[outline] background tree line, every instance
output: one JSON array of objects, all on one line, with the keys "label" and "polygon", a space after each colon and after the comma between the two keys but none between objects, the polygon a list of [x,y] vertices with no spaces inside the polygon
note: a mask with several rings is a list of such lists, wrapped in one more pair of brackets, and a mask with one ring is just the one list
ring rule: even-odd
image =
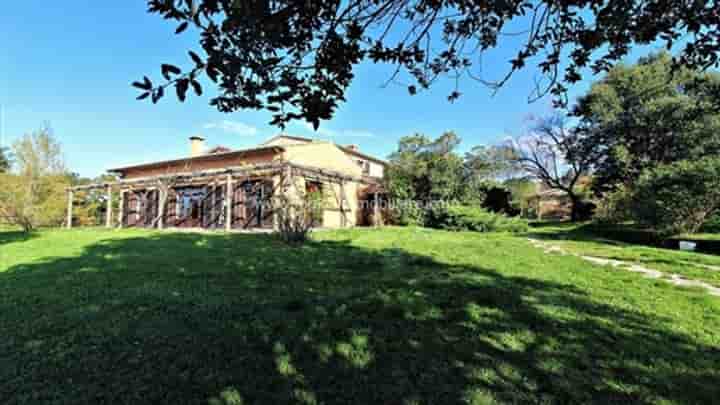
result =
[{"label": "background tree line", "polygon": [[[716,221],[720,208],[718,167],[720,163],[720,73],[676,68],[669,54],[661,53],[642,58],[634,65],[621,64],[613,68],[568,110],[557,110],[543,117],[533,117],[525,132],[501,144],[474,148],[464,156],[456,152],[461,139],[451,131],[434,140],[420,134],[400,139],[397,151],[391,155],[387,182],[391,198],[429,202],[437,200],[451,201],[457,205],[481,207],[508,215],[527,214],[532,210],[531,198],[539,198],[538,189],[555,190],[568,198],[571,220],[588,219],[594,213],[597,220],[612,222],[633,221],[663,234],[698,232],[705,224]],[[394,210],[399,223],[430,223],[433,217],[433,209],[410,206]],[[499,189],[507,192],[507,201],[498,201]]]},{"label": "background tree line", "polygon": [[[9,224],[21,227],[26,233],[43,226],[57,227],[63,224],[66,218],[67,196],[67,187],[92,182],[92,179],[84,179],[68,170],[63,155],[61,145],[55,138],[48,124],[37,130],[26,134],[13,143],[12,148],[0,148],[0,224]],[[74,213],[74,220],[85,225],[93,225],[98,224],[104,212],[104,203],[105,196],[99,193],[87,192],[78,194],[76,198],[78,205]]]}]

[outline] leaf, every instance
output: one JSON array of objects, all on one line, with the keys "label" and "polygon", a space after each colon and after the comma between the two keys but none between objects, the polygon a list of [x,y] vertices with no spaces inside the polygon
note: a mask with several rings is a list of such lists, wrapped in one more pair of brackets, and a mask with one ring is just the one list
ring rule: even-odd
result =
[{"label": "leaf", "polygon": [[152,88],[152,84],[146,76],[144,82],[140,82],[136,81],[132,83],[132,86],[142,90],[146,90],[147,91],[151,89]]},{"label": "leaf", "polygon": [[175,31],[175,34],[179,34],[186,30],[188,27],[188,23],[187,21],[180,24]]},{"label": "leaf", "polygon": [[176,92],[178,99],[182,102],[184,102],[186,98],[186,94],[188,89],[189,84],[189,80],[187,79],[182,79],[177,81],[176,86]]},{"label": "leaf", "polygon": [[138,100],[143,100],[147,98],[152,93],[148,92],[146,92],[135,98]]},{"label": "leaf", "polygon": [[161,67],[161,72],[163,76],[166,80],[171,80],[170,74],[174,74],[177,75],[181,73],[180,69],[173,65],[167,64],[162,64]]},{"label": "leaf", "polygon": [[193,80],[190,82],[196,95],[201,96],[202,94],[202,88],[199,82]]},{"label": "leaf", "polygon": [[408,88],[409,94],[411,95],[415,95],[417,93],[417,89],[416,86],[412,85],[411,84]]},{"label": "leaf", "polygon": [[204,65],[202,64],[204,64],[202,60],[195,52],[191,51],[189,51],[189,54],[194,63],[199,67]]},{"label": "leaf", "polygon": [[317,131],[319,127],[320,123],[319,119],[317,118],[313,118],[312,120],[312,124],[315,131]]},{"label": "leaf", "polygon": [[211,67],[212,66],[207,66],[206,71],[207,76],[215,83],[217,83],[218,79],[218,71]]},{"label": "leaf", "polygon": [[158,89],[152,95],[152,100],[153,104],[156,104],[159,100],[161,98],[164,96],[164,88],[162,87],[158,87]]}]

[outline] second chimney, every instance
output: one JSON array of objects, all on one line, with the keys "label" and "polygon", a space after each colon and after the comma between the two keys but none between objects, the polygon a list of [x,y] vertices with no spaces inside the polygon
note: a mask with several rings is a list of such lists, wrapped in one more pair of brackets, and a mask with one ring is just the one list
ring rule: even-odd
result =
[{"label": "second chimney", "polygon": [[359,151],[359,149],[358,145],[354,144],[350,144],[346,146],[349,149],[353,151]]},{"label": "second chimney", "polygon": [[196,157],[204,154],[205,150],[205,139],[200,136],[192,136],[189,138],[190,142],[190,157]]}]

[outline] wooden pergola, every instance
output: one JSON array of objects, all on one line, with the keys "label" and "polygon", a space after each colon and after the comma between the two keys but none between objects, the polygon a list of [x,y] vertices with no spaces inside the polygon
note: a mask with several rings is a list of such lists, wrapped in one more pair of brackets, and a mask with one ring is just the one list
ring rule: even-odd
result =
[{"label": "wooden pergola", "polygon": [[[345,193],[345,183],[350,182],[356,182],[360,184],[371,184],[365,178],[352,176],[336,171],[307,166],[285,161],[230,167],[219,169],[212,169],[182,172],[120,180],[113,182],[104,182],[72,187],[67,189],[67,213],[66,228],[73,228],[73,204],[75,192],[93,190],[106,190],[106,211],[105,226],[109,228],[113,227],[113,210],[112,206],[114,190],[119,190],[120,196],[119,213],[117,223],[119,228],[123,226],[122,216],[124,211],[125,193],[134,189],[153,188],[160,182],[171,179],[175,184],[184,186],[201,183],[206,184],[210,183],[223,185],[226,191],[224,196],[225,218],[231,218],[231,211],[233,204],[234,193],[228,191],[232,190],[235,182],[261,177],[265,178],[282,179],[287,182],[296,177],[300,177],[339,185],[340,195],[336,196],[339,203],[339,208],[343,215],[343,225],[347,219],[344,215],[350,208],[344,205],[347,200]],[[225,231],[231,231],[232,220],[225,220]],[[278,188],[286,187],[290,184],[277,184]],[[158,224],[158,228],[163,229],[162,219]]]}]

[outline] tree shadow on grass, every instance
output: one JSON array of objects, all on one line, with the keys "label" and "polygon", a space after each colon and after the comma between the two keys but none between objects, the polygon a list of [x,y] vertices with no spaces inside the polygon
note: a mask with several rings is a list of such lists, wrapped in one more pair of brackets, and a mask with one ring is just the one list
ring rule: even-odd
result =
[{"label": "tree shadow on grass", "polygon": [[650,316],[592,300],[582,290],[543,280],[506,276],[488,268],[452,265],[397,249],[370,250],[354,246],[349,242],[314,242],[300,248],[288,248],[266,235],[233,235],[156,234],[146,237],[107,240],[88,247],[79,256],[50,258],[38,263],[18,265],[0,274],[0,330],[0,403],[261,403],[436,404],[506,402],[625,402],[652,403],[662,399],[679,402],[712,402],[720,393],[717,383],[720,352],[672,330],[667,318]]},{"label": "tree shadow on grass", "polygon": [[0,227],[0,246],[6,244],[17,242],[25,241],[30,239],[36,236],[36,232],[25,232],[17,230],[5,230]]},{"label": "tree shadow on grass", "polygon": [[[612,224],[588,223],[576,224],[565,222],[549,222],[551,223],[535,224],[532,226],[528,236],[539,239],[564,240],[598,242],[613,245],[642,245],[652,247],[663,247],[663,240],[659,235],[648,229],[640,228],[634,225],[628,224]],[[547,228],[551,228],[548,230],[543,230]]]}]

